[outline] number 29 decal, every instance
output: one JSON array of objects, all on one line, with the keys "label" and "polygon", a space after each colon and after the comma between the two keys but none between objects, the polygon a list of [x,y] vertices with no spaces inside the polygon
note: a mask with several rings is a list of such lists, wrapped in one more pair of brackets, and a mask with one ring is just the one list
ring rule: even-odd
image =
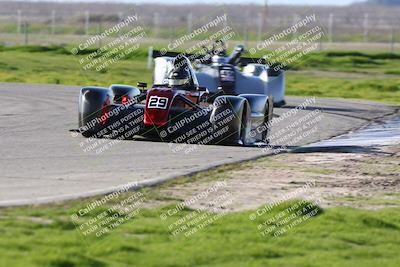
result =
[{"label": "number 29 decal", "polygon": [[148,102],[147,108],[151,108],[166,109],[168,104],[168,98],[165,97],[151,96]]}]

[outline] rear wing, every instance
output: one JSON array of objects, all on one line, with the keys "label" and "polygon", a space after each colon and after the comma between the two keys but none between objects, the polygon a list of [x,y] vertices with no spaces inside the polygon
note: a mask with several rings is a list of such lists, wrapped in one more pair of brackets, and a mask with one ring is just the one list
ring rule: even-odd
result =
[{"label": "rear wing", "polygon": [[265,65],[267,64],[267,60],[266,62],[265,58],[252,58],[244,57],[240,57],[239,60],[238,64],[242,65],[240,66],[245,66],[249,64],[261,64]]}]

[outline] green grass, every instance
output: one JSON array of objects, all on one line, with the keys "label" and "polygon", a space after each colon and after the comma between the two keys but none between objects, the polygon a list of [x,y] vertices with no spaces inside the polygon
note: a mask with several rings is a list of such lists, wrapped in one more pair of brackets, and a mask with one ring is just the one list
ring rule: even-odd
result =
[{"label": "green grass", "polygon": [[[228,179],[227,170],[250,168],[255,165],[251,163],[242,163],[224,166],[190,176],[181,177],[156,187],[145,188],[140,191],[150,204],[144,207],[139,214],[101,237],[93,235],[84,236],[78,226],[93,219],[113,205],[137,193],[131,192],[125,193],[96,208],[77,222],[71,221],[71,216],[103,196],[48,205],[0,209],[0,266],[31,267],[70,267],[143,266],[147,267],[170,266],[273,266],[320,267],[351,266],[356,267],[397,266],[400,259],[398,252],[400,245],[400,208],[388,208],[372,211],[341,207],[326,209],[318,208],[318,213],[277,237],[272,234],[261,235],[259,225],[290,207],[297,205],[292,213],[300,211],[302,216],[317,206],[307,207],[308,203],[293,200],[281,204],[252,221],[248,219],[256,210],[229,213],[190,236],[179,235],[172,237],[168,226],[194,212],[187,208],[163,220],[159,218],[183,199],[171,196],[166,189],[177,186],[184,186],[194,181],[209,182]],[[278,168],[283,166],[268,159],[258,160],[256,164],[268,164]],[[374,200],[373,204],[387,204],[395,201]],[[371,199],[358,199],[357,201],[370,203]],[[399,197],[395,193],[394,200]],[[268,227],[275,224],[271,222]]]},{"label": "green grass", "polygon": [[[261,235],[257,229],[257,225],[264,222],[267,217],[260,217],[253,222],[248,219],[252,211],[228,214],[191,236],[171,237],[167,226],[191,212],[187,209],[163,221],[159,217],[169,206],[142,210],[138,216],[99,238],[93,235],[84,237],[69,217],[94,199],[83,201],[73,201],[64,204],[7,209],[0,209],[0,266],[44,266],[58,267],[73,266],[178,266],[335,266],[397,266],[400,259],[398,252],[400,245],[400,209],[386,209],[374,212],[347,208],[337,208],[320,211],[318,215],[307,220],[277,237]],[[268,218],[295,204],[294,200],[274,208],[268,215]],[[104,206],[91,213],[92,218],[104,211]],[[144,190],[148,199],[155,198],[154,193]],[[31,218],[41,218],[40,222],[34,222]]]},{"label": "green grass", "polygon": [[85,55],[80,55],[74,56],[69,52],[69,48],[56,47],[45,47],[29,46],[31,47],[0,48],[0,82],[34,83],[62,84],[73,85],[81,85],[108,86],[113,83],[117,83],[136,84],[138,81],[151,82],[151,70],[147,69],[145,56],[141,55],[144,50],[139,50],[138,54],[112,65],[107,70],[97,71],[93,69],[85,71],[78,61]]},{"label": "green grass", "polygon": [[[315,52],[304,55],[287,67],[287,69],[294,70],[314,70],[329,71],[366,74],[392,74],[396,75],[399,74],[400,62],[400,53],[370,53],[354,51],[322,51],[320,52]],[[263,57],[262,53],[257,53],[250,57]]]},{"label": "green grass", "polygon": [[[271,234],[263,236],[258,229],[259,225],[290,207],[299,205],[293,212],[300,211],[304,215],[314,208],[307,207],[307,203],[300,203],[294,200],[283,203],[253,221],[248,218],[255,210],[227,214],[191,236],[179,235],[172,238],[169,226],[193,211],[187,208],[163,221],[160,216],[182,200],[173,197],[164,190],[171,186],[179,186],[199,180],[210,182],[227,178],[226,171],[230,168],[246,168],[250,163],[243,164],[223,166],[192,176],[181,177],[154,188],[147,188],[140,190],[148,202],[163,201],[162,204],[141,210],[139,214],[99,238],[94,235],[84,236],[78,228],[79,224],[71,220],[71,216],[101,197],[66,202],[57,204],[0,209],[0,266],[31,267],[68,267],[91,266],[95,267],[118,266],[176,266],[277,266],[281,267],[348,266],[358,267],[379,266],[397,266],[400,259],[398,252],[400,245],[400,208],[388,208],[375,211],[370,211],[344,207],[327,209],[318,208],[318,214],[306,220],[276,238]],[[89,216],[82,217],[78,223],[87,222],[122,200],[132,196],[136,192],[128,192],[93,210]]]},{"label": "green grass", "polygon": [[343,72],[360,73],[389,74],[392,73],[396,74],[400,67],[400,54],[392,53],[372,53],[337,51],[328,51],[326,52],[321,52],[308,55],[296,65],[292,66],[294,69],[319,70]]},{"label": "green grass", "polygon": [[378,79],[374,78],[354,79],[309,76],[301,75],[294,73],[287,74],[287,89],[286,93],[289,95],[325,97],[334,97],[356,99],[361,99],[378,101],[395,104],[400,104],[400,86],[399,79],[394,77],[390,78]]},{"label": "green grass", "polygon": [[400,204],[400,194],[398,193],[388,193],[390,194],[386,194],[383,196],[375,197],[371,197],[351,196],[352,195],[342,197],[334,198],[335,201],[342,201],[344,202],[358,204],[358,203],[366,205],[377,206],[383,206],[387,207],[392,206],[399,206]]},{"label": "green grass", "polygon": [[[312,70],[337,71],[351,73],[366,73],[365,78],[322,77],[309,76],[291,72],[287,76],[287,95],[354,98],[372,100],[400,104],[400,86],[398,80],[400,65],[400,54],[381,53],[377,54],[369,54],[357,52],[322,52],[309,55],[296,65],[289,67],[296,70]],[[147,70],[147,48],[142,47],[133,54],[101,71],[91,70],[84,70],[79,61],[84,55],[73,56],[70,52],[71,47],[50,46],[46,47],[38,46],[0,47],[0,82],[39,83],[77,85],[84,86],[88,85],[103,86],[108,86],[112,83],[135,84],[140,80],[151,84],[152,78],[152,70]],[[384,74],[390,74],[395,75],[388,77],[378,77]],[[85,51],[86,55],[94,50]]]}]

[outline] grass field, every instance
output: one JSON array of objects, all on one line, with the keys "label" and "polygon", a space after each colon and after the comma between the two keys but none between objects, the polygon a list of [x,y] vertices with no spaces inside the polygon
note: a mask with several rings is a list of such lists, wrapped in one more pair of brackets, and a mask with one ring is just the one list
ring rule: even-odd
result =
[{"label": "grass field", "polygon": [[287,89],[286,93],[289,95],[305,96],[328,97],[350,98],[355,99],[362,99],[378,101],[395,104],[400,104],[400,85],[399,78],[386,78],[382,79],[370,78],[360,78],[354,79],[326,77],[316,77],[289,73],[287,77]]},{"label": "grass field", "polygon": [[353,73],[376,74],[399,74],[398,70],[400,63],[400,54],[390,53],[373,53],[351,52],[332,52],[324,52],[307,56],[305,60],[295,67],[301,69],[315,69],[328,71],[349,72]]},{"label": "grass field", "polygon": [[[306,75],[290,71],[287,76],[287,95],[311,95],[321,97],[332,97],[355,98],[380,101],[388,103],[400,103],[400,85],[399,81],[400,73],[400,55],[387,53],[375,54],[369,54],[354,52],[323,52],[310,55],[298,64],[290,67],[291,70],[296,70],[332,72],[338,72],[350,75],[327,76],[321,75]],[[152,71],[147,69],[147,53],[146,48],[142,47],[129,57],[120,61],[101,71],[92,70],[84,70],[79,61],[84,55],[74,56],[70,54],[69,49],[57,46],[48,47],[29,46],[31,47],[14,47],[8,48],[0,47],[0,82],[42,83],[57,84],[108,86],[112,83],[135,84],[140,80],[151,84],[152,76]],[[357,74],[357,77],[353,77],[349,74]]]},{"label": "grass field", "polygon": [[[160,193],[159,188],[151,188],[142,191],[147,203],[158,201],[169,201],[168,205],[141,209],[140,213],[105,235],[98,237],[91,235],[84,236],[69,217],[96,199],[89,199],[37,207],[31,207],[0,209],[0,266],[45,266],[54,267],[91,266],[95,267],[108,266],[258,266],[352,266],[356,267],[379,266],[397,266],[400,259],[398,252],[400,245],[400,209],[394,208],[375,211],[369,211],[346,208],[319,209],[318,214],[277,237],[270,234],[263,236],[256,227],[267,219],[260,217],[253,221],[248,220],[253,211],[240,212],[227,214],[190,236],[172,236],[168,226],[193,212],[187,208],[163,221],[159,216],[180,200],[172,199],[169,195]],[[220,168],[191,178],[185,177],[164,185],[164,188],[175,183],[185,183],[193,179],[222,177],[224,168]],[[135,193],[126,193],[91,212],[89,217],[84,217],[82,223],[94,218],[119,201]],[[283,210],[296,204],[296,201],[282,203],[267,214],[273,217]],[[304,214],[310,210],[302,203],[297,210]]]},{"label": "grass field", "polygon": [[140,50],[138,55],[131,59],[124,60],[112,65],[109,69],[99,72],[95,70],[84,70],[82,65],[78,62],[81,56],[74,56],[67,50],[61,47],[39,47],[34,46],[30,47],[20,47],[0,52],[0,82],[7,82],[36,83],[60,84],[79,85],[83,86],[85,85],[108,86],[112,83],[118,83],[135,84],[139,81],[151,82],[151,71],[146,68],[146,56],[139,53],[146,53],[146,50]]}]

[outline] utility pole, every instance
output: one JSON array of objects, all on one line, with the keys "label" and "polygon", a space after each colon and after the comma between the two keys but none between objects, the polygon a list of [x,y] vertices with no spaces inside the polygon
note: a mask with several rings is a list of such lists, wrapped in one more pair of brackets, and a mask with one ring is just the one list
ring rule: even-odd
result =
[{"label": "utility pole", "polygon": [[332,13],[329,14],[328,27],[328,29],[329,33],[328,31],[329,36],[328,36],[330,44],[331,43],[333,42],[333,26],[334,14]]},{"label": "utility pole", "polygon": [[[118,23],[122,22],[124,18],[124,16],[122,12],[119,12],[118,15],[118,19],[119,19]],[[119,36],[123,35],[122,30],[122,29],[118,31]]]},{"label": "utility pole", "polygon": [[227,15],[228,17],[227,13],[224,13],[224,15],[225,15],[227,19],[223,21],[223,28],[226,29],[228,25],[227,20],[228,22],[228,18]]},{"label": "utility pole", "polygon": [[20,34],[21,32],[21,10],[18,10],[17,13],[17,33]]},{"label": "utility pole", "polygon": [[29,25],[27,21],[24,21],[24,44],[27,45],[28,45],[28,39],[29,29]]},{"label": "utility pole", "polygon": [[102,38],[100,37],[102,33],[102,24],[101,17],[99,17],[98,28],[98,34],[100,38],[98,38],[98,48],[100,49],[102,46]]},{"label": "utility pole", "polygon": [[[244,35],[245,41],[244,39],[245,45],[247,48],[248,46],[249,36],[248,32],[249,34],[249,23],[247,19],[245,22]],[[250,17],[250,13],[248,9],[247,12],[245,13],[247,13],[246,17]]]},{"label": "utility pole", "polygon": [[262,12],[258,14],[258,28],[257,41],[261,42],[262,37],[263,21],[263,14]]},{"label": "utility pole", "polygon": [[[293,18],[292,25],[295,25],[299,20],[300,19],[298,14],[293,14]],[[293,32],[293,38],[297,38],[297,34],[298,36],[297,32]]]},{"label": "utility pole", "polygon": [[90,19],[90,15],[89,11],[86,11],[85,14],[85,34],[88,35],[89,35],[89,27]]},{"label": "utility pole", "polygon": [[393,27],[391,30],[391,52],[393,53],[395,49],[395,41],[396,43],[395,36],[395,30]]},{"label": "utility pole", "polygon": [[154,35],[157,39],[159,36],[159,13],[157,12],[154,13],[153,22],[154,31]]},{"label": "utility pole", "polygon": [[193,25],[193,16],[192,12],[190,12],[187,17],[187,32],[188,36],[192,31]]},{"label": "utility pole", "polygon": [[56,15],[55,10],[52,10],[51,21],[51,34],[54,35],[55,31],[55,25]]},{"label": "utility pole", "polygon": [[364,31],[364,42],[367,42],[368,40],[368,29],[369,15],[370,14],[366,13],[364,15],[363,27]]},{"label": "utility pole", "polygon": [[267,17],[268,13],[268,0],[264,0],[263,12],[262,13],[263,18],[262,19],[263,23],[263,27],[261,27],[265,30],[267,30],[267,23],[268,15]]}]

